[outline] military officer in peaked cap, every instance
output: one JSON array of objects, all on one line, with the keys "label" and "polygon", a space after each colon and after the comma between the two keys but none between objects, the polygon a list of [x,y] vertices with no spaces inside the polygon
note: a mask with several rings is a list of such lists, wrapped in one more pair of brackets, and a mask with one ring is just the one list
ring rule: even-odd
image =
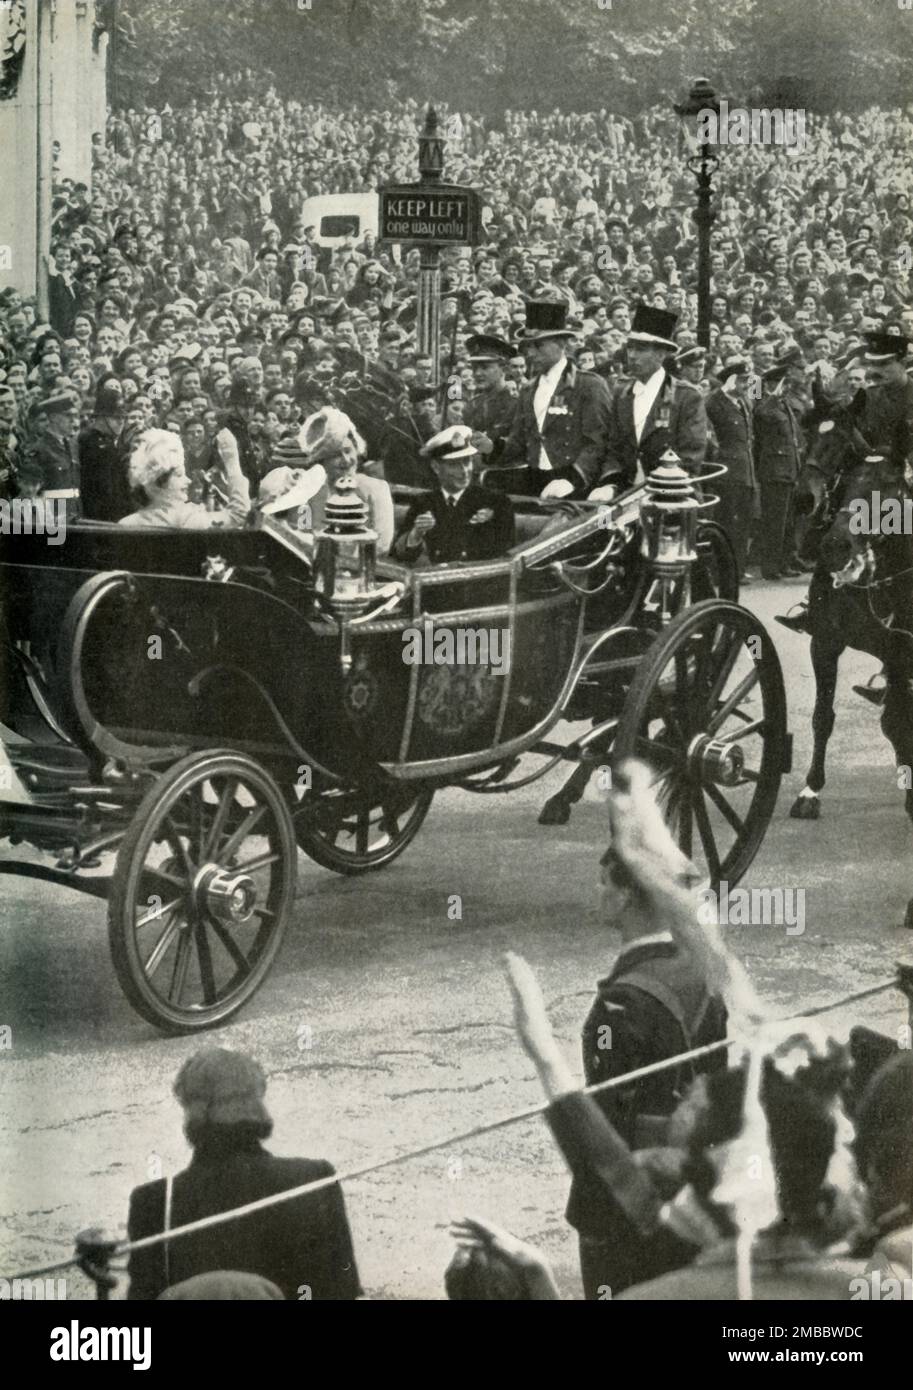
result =
[{"label": "military officer in peaked cap", "polygon": [[393,543],[392,554],[406,563],[413,564],[423,560],[438,563],[492,559],[504,554],[514,542],[513,510],[507,497],[472,481],[477,452],[471,441],[472,432],[467,425],[455,425],[441,431],[430,439],[422,450],[437,480],[437,486],[413,501]]},{"label": "military officer in peaked cap", "polygon": [[514,352],[511,345],[497,336],[481,334],[469,337],[466,344],[475,379],[476,392],[464,409],[464,420],[473,430],[472,443],[478,450],[486,467],[499,464],[517,408],[517,393],[506,384],[506,372]]}]

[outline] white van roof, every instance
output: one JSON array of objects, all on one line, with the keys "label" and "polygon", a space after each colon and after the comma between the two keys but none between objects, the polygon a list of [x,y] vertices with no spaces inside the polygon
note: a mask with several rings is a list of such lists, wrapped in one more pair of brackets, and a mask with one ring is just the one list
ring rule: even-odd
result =
[{"label": "white van roof", "polygon": [[321,195],[305,199],[302,206],[302,215],[305,228],[312,225],[315,229],[315,240],[320,246],[334,247],[342,244],[348,236],[361,239],[368,230],[377,234],[379,215],[379,200],[376,192]]}]

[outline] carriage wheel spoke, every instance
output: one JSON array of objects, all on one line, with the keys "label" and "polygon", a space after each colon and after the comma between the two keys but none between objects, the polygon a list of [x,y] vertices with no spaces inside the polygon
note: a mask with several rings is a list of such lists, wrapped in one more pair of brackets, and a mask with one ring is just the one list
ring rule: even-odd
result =
[{"label": "carriage wheel spoke", "polygon": [[728,743],[738,739],[744,738],[758,732],[763,732],[766,728],[767,720],[762,717],[735,729],[719,735],[718,741],[722,743]]},{"label": "carriage wheel spoke", "polygon": [[707,732],[715,733],[758,682],[760,678],[757,668],[753,668],[743,679],[722,705],[714,713],[707,726]]},{"label": "carriage wheel spoke", "polygon": [[198,862],[202,862],[202,854],[205,835],[204,825],[205,815],[205,808],[203,800],[203,784],[198,783],[190,790],[189,838],[192,852]]},{"label": "carriage wheel spoke", "polygon": [[712,802],[728,822],[737,835],[741,835],[745,828],[745,823],[738,815],[730,803],[715,784],[709,783],[704,789]]},{"label": "carriage wheel spoke", "polygon": [[699,833],[708,865],[712,881],[718,881],[721,875],[721,865],[701,786],[694,786],[692,790],[692,799]]},{"label": "carriage wheel spoke", "polygon": [[168,992],[169,1001],[179,1006],[185,985],[192,948],[190,933],[183,933],[178,945],[172,977],[171,987]]},{"label": "carriage wheel spoke", "polygon": [[707,700],[707,705],[711,710],[715,706],[734,668],[742,649],[741,638],[731,636],[729,648],[724,652],[720,667],[712,681]]},{"label": "carriage wheel spoke", "polygon": [[238,779],[230,776],[226,781],[201,857],[203,861],[210,859],[217,850],[219,840],[223,832],[230,809],[235,800],[238,784]]},{"label": "carriage wheel spoke", "polygon": [[703,636],[700,642],[700,650],[696,664],[695,675],[695,689],[699,692],[706,689],[709,685],[711,676],[714,651],[714,640],[716,636],[717,628]]},{"label": "carriage wheel spoke", "polygon": [[[183,889],[186,885],[186,881],[178,875],[158,867],[147,866],[143,867],[143,878],[152,880],[155,886],[162,883]],[[148,886],[144,882],[143,890]]]},{"label": "carriage wheel spoke", "polygon": [[369,846],[370,828],[371,824],[370,817],[370,808],[366,807],[359,811],[357,819],[356,834],[356,851],[360,854],[367,853]]},{"label": "carriage wheel spoke", "polygon": [[201,915],[195,922],[194,933],[199,961],[204,1003],[209,1004],[215,1002],[216,992],[211,949],[206,932],[206,924]]},{"label": "carriage wheel spoke", "polygon": [[195,867],[179,831],[173,822],[171,814],[165,816],[165,824],[168,843],[181,862],[188,881],[194,877]]},{"label": "carriage wheel spoke", "polygon": [[175,909],[182,900],[182,895],[167,903],[163,903],[161,907],[152,910],[143,917],[136,921],[135,928],[138,929],[149,924],[154,921],[158,920]]},{"label": "carriage wheel spoke", "polygon": [[270,865],[279,862],[281,856],[277,853],[268,853],[260,856],[250,861],[234,866],[234,871],[252,873],[269,866]]},{"label": "carriage wheel spoke", "polygon": [[252,833],[254,828],[266,813],[266,805],[260,804],[251,809],[242,822],[222,846],[219,853],[219,862],[225,862],[233,855],[240,846]]},{"label": "carriage wheel spoke", "polygon": [[674,767],[678,762],[680,755],[679,751],[665,744],[653,741],[649,737],[645,736],[636,740],[636,754],[656,767],[659,761],[656,754],[661,754],[668,768]]},{"label": "carriage wheel spoke", "polygon": [[687,787],[680,784],[676,789],[670,811],[676,808],[679,819],[679,844],[683,852],[689,859],[692,855],[693,835],[693,826],[692,807]]},{"label": "carriage wheel spoke", "polygon": [[172,919],[168,924],[145,962],[143,967],[145,975],[151,980],[152,976],[156,973],[175,937],[179,932],[179,925],[177,919]]},{"label": "carriage wheel spoke", "polygon": [[213,920],[210,924],[215,934],[235,964],[238,972],[238,979],[250,972],[251,964],[234,939],[223,924]]}]

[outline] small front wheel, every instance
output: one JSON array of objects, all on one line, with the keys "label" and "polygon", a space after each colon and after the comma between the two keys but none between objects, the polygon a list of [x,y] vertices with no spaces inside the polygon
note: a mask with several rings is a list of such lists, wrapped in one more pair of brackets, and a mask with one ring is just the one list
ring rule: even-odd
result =
[{"label": "small front wheel", "polygon": [[298,844],[319,865],[345,875],[355,875],[384,867],[398,857],[414,839],[425,819],[433,798],[433,789],[409,783],[390,783],[380,788],[332,788],[305,798],[293,811]]}]

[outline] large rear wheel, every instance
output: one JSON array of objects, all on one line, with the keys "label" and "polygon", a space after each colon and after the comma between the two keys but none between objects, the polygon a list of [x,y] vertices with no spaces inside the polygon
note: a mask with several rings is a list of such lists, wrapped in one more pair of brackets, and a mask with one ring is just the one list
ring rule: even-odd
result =
[{"label": "large rear wheel", "polygon": [[658,795],[682,849],[706,875],[715,892],[722,880],[733,886],[744,875],[758,851],[775,808],[781,779],[790,762],[785,693],[780,665],[772,641],[755,615],[736,605],[711,598],[683,612],[659,635],[641,663],[626,699],[613,747],[613,765],[633,755],[655,770]]},{"label": "large rear wheel", "polygon": [[297,856],[293,826],[287,804],[273,778],[253,759],[228,751],[189,754],[155,781],[141,802],[119,848],[109,902],[109,940],[115,971],[128,999],[141,1016],[166,1031],[177,1033],[200,1031],[229,1020],[248,1001],[264,979],[277,955],[294,900]]}]

